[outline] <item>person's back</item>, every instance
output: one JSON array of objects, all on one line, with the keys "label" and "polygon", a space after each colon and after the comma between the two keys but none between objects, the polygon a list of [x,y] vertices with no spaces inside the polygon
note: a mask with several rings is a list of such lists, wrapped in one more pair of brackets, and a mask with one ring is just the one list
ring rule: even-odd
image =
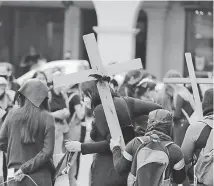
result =
[{"label": "person's back", "polygon": [[[39,153],[43,149],[45,136],[48,130],[52,130],[54,129],[54,125],[53,118],[47,111],[42,111],[41,114],[41,118],[39,118],[39,124],[37,134],[35,141],[35,143],[29,144],[24,144],[20,143],[21,139],[21,136],[19,132],[16,131],[22,131],[22,121],[21,121],[19,116],[24,114],[23,113],[22,111],[20,108],[13,110],[9,113],[7,117],[9,119],[5,122],[8,122],[8,126],[7,130],[8,134],[8,145],[7,152],[8,164],[8,168],[13,168],[17,169],[23,164],[31,159]],[[51,151],[51,145],[48,150],[49,151]],[[44,164],[44,169],[48,166]]]},{"label": "person's back", "polygon": [[[144,146],[142,142],[146,144],[147,138],[144,142],[145,136],[141,140],[140,142],[139,137],[134,139],[133,146],[134,148],[132,149],[130,154],[133,154],[133,162],[131,171],[130,175],[134,174],[135,177],[138,177],[137,185],[141,186],[143,183],[150,186],[155,185],[159,182],[162,183],[163,178],[165,185],[170,184],[171,177],[174,182],[178,184],[182,183],[183,179],[184,172],[184,161],[183,154],[179,146],[169,140],[163,139],[159,142],[149,142],[149,144]],[[147,158],[145,152],[151,153]],[[144,173],[147,172],[151,175],[148,180],[148,175]],[[178,174],[179,170],[181,172],[180,177]],[[166,170],[163,172],[164,165]],[[129,180],[133,178],[131,178],[129,175]],[[159,177],[161,174],[163,177]],[[152,163],[148,161],[152,161]],[[159,176],[156,175],[159,174]],[[151,174],[154,173],[156,174]]]},{"label": "person's back", "polygon": [[[185,173],[184,160],[182,152],[180,148],[173,142],[171,138],[172,122],[172,114],[168,111],[161,109],[157,109],[159,110],[152,111],[149,115],[147,130],[145,136],[135,138],[127,144],[125,150],[121,154],[121,150],[118,146],[118,142],[111,141],[111,149],[113,153],[114,166],[117,172],[121,173],[124,172],[131,172],[128,179],[128,185],[132,185],[136,184],[141,186],[143,181],[143,185],[156,185],[160,178],[162,177],[166,180],[170,178],[170,175],[172,175],[173,181],[178,184],[182,182],[185,178]],[[166,173],[163,177],[164,169],[166,169]],[[163,159],[160,159],[162,155]],[[156,163],[157,169],[155,166]],[[160,153],[160,155],[157,154]]]},{"label": "person's back", "polygon": [[7,153],[7,161],[8,175],[8,179],[14,178],[14,181],[21,181],[21,183],[10,181],[9,185],[26,185],[30,186],[34,184],[31,179],[23,179],[26,175],[32,178],[38,185],[42,185],[51,186],[52,184],[53,167],[52,158],[54,147],[55,128],[54,124],[54,120],[52,116],[48,113],[49,108],[48,103],[48,88],[45,84],[40,81],[35,79],[31,79],[26,82],[18,91],[19,98],[20,108],[15,109],[11,110],[5,119],[0,131],[0,150],[1,150]]}]

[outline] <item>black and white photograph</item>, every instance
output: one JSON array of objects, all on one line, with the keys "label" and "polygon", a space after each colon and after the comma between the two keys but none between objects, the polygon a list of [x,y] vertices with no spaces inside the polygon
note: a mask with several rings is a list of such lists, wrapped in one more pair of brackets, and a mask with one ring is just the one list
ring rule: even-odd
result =
[{"label": "black and white photograph", "polygon": [[214,118],[213,107],[214,64],[213,49],[213,0],[180,1],[176,0],[76,0],[55,1],[41,0],[16,1],[6,0],[0,2],[0,186],[214,186],[213,163],[214,150],[213,135]]}]

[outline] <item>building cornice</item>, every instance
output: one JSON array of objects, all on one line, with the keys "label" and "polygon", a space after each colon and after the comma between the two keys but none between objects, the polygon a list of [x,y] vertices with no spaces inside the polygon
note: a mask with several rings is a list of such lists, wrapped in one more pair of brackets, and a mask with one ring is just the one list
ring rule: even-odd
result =
[{"label": "building cornice", "polygon": [[110,33],[115,34],[115,33],[122,34],[131,34],[135,35],[139,33],[140,29],[135,28],[131,28],[117,27],[102,27],[94,26],[93,29],[95,32],[99,34],[100,33],[105,33],[112,34]]}]

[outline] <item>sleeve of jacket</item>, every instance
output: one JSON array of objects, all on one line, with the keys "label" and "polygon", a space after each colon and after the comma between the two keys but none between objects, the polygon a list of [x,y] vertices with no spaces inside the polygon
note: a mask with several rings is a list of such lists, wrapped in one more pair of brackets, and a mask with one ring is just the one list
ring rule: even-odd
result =
[{"label": "sleeve of jacket", "polygon": [[89,143],[82,143],[81,147],[81,151],[83,155],[87,154],[100,153],[110,152],[109,142],[106,140],[102,140],[104,141]]},{"label": "sleeve of jacket", "polygon": [[163,108],[159,105],[155,103],[148,101],[146,101],[138,99],[130,98],[126,98],[129,108],[130,111],[132,116],[134,117],[138,117],[143,115],[147,115],[152,111],[157,109],[161,109]]},{"label": "sleeve of jacket", "polygon": [[24,174],[28,174],[33,172],[49,161],[53,154],[55,141],[55,131],[54,120],[52,116],[48,115],[47,117],[47,121],[46,121],[48,126],[46,127],[45,132],[45,136],[44,141],[43,148],[36,156],[25,163],[20,167],[20,168]]},{"label": "sleeve of jacket", "polygon": [[181,149],[184,155],[185,164],[188,165],[191,161],[193,157],[194,153],[195,146],[195,142],[200,134],[198,136],[198,130],[193,129],[195,128],[194,125],[190,125],[187,130],[182,144]]},{"label": "sleeve of jacket", "polygon": [[133,158],[135,149],[136,142],[136,138],[132,140],[126,145],[126,147],[124,151],[123,152],[119,146],[115,146],[112,151],[113,155],[113,161],[114,167],[118,173],[125,173],[130,172]]}]

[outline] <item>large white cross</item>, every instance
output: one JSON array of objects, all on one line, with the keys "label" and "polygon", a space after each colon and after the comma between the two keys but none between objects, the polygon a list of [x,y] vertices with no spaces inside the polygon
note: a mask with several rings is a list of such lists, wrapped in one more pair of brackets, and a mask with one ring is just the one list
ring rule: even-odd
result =
[{"label": "large white cross", "polygon": [[188,83],[192,85],[193,94],[195,101],[196,108],[195,110],[196,114],[198,117],[198,119],[202,119],[203,115],[202,107],[202,103],[201,103],[198,89],[197,84],[213,84],[213,80],[210,78],[196,78],[195,72],[194,69],[192,60],[191,53],[185,53],[185,56],[188,69],[189,74],[189,78],[163,78],[163,82],[167,84],[188,84]]},{"label": "large white cross", "polygon": [[[134,70],[142,68],[142,66],[141,59],[136,59],[121,63],[110,65],[104,67],[102,64],[102,61],[100,56],[98,47],[94,34],[87,34],[89,35],[84,35],[83,38],[89,58],[92,68],[92,69],[80,71],[79,72],[67,75],[54,77],[53,82],[54,82],[54,86],[59,87],[68,86],[73,84],[80,83],[87,81],[96,80],[92,77],[89,75],[96,74],[103,76],[112,76],[120,73],[123,72]],[[122,148],[126,147],[125,146],[125,145],[122,133],[117,115],[114,104],[111,94],[108,82],[104,81],[102,81],[97,83],[97,86],[106,118],[111,135],[113,139],[118,139],[116,138],[121,137],[122,141]]]}]

